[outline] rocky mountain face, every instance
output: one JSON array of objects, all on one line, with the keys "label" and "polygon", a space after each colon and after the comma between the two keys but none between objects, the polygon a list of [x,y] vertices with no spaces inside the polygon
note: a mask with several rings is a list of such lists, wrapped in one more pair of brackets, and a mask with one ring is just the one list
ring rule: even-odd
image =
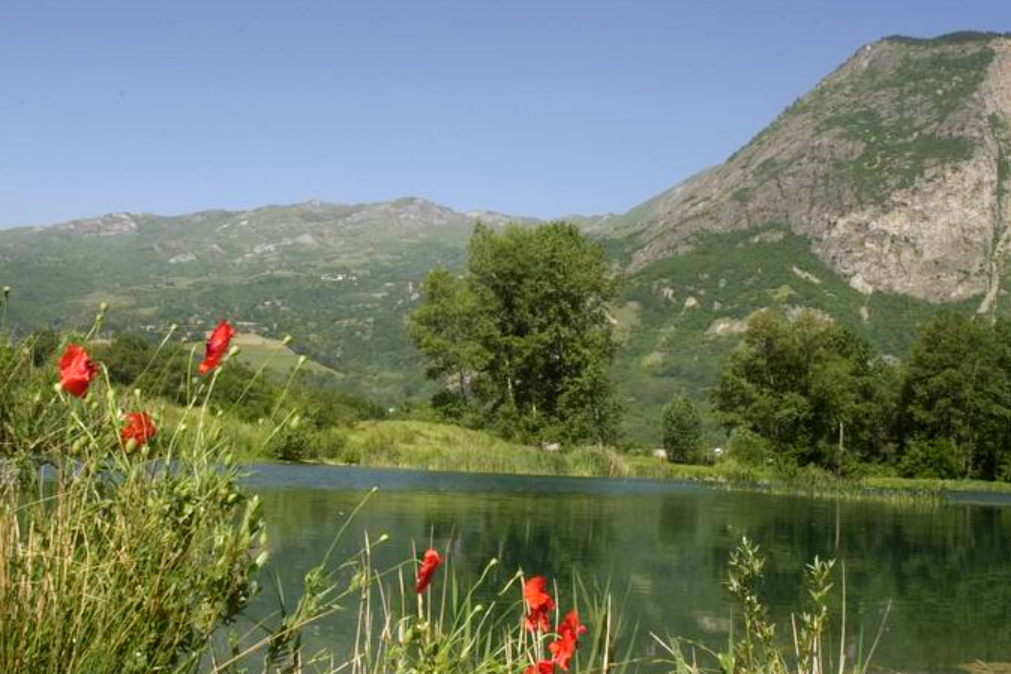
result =
[{"label": "rocky mountain face", "polygon": [[977,297],[981,310],[991,309],[1001,293],[1009,247],[1007,190],[1011,182],[1011,36],[965,33],[928,40],[893,37],[866,46],[785,111],[759,135],[720,166],[699,175],[652,200],[631,219],[635,232],[631,270],[641,270],[653,262],[692,250],[698,233],[726,233],[775,224],[809,240],[812,252],[862,294],[884,291],[942,303]]}]

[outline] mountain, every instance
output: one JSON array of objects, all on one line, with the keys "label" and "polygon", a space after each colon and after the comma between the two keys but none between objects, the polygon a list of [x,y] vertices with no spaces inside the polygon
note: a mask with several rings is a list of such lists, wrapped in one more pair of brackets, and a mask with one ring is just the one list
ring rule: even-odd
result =
[{"label": "mountain", "polygon": [[[679,390],[704,400],[754,311],[772,307],[791,315],[813,309],[865,336],[882,354],[905,355],[917,324],[943,304],[965,311],[1004,311],[1011,235],[1007,229],[1011,170],[1011,37],[961,32],[928,40],[892,36],[864,47],[723,164],[705,170],[623,214],[568,218],[602,242],[626,271],[624,289],[612,312],[621,347],[615,370],[628,410],[627,437],[640,442],[658,442],[660,408]],[[461,213],[422,199],[408,198],[385,203],[342,205],[316,201],[244,211],[212,211],[173,217],[144,214],[114,214],[47,227],[0,231],[0,284],[16,287],[10,316],[23,327],[88,325],[99,302],[110,302],[109,329],[162,331],[175,322],[194,340],[224,315],[267,341],[294,335],[293,347],[336,373],[345,388],[394,404],[430,393],[421,358],[405,336],[404,321],[419,300],[418,285],[434,265],[463,269],[468,237],[478,219],[496,227],[512,220],[535,225],[540,220],[486,212]]]},{"label": "mountain", "polygon": [[817,310],[864,336],[882,353],[902,357],[908,350],[917,324],[942,304],[964,311],[1007,311],[1000,303],[1007,294],[1011,169],[1011,37],[1002,34],[960,33],[925,40],[891,36],[862,48],[721,165],[703,171],[620,216],[608,219],[609,247],[628,270],[623,302],[615,312],[624,344],[616,371],[628,395],[629,429],[639,439],[657,438],[658,408],[680,389],[705,400],[728,353],[735,347],[751,313],[771,306],[793,315],[803,309]]},{"label": "mountain", "polygon": [[418,394],[426,385],[418,357],[408,342],[403,327],[406,314],[419,298],[418,285],[432,266],[461,266],[470,231],[478,219],[493,225],[530,220],[489,212],[460,213],[423,199],[407,198],[391,202],[353,205],[330,204],[318,201],[244,211],[210,211],[174,217],[145,214],[118,213],[41,228],[0,231],[0,281],[17,289],[10,309],[13,319],[26,326],[87,326],[101,301],[110,303],[110,330],[142,329],[161,333],[174,323],[195,340],[224,316],[239,322],[242,330],[277,340],[289,333],[297,338],[292,346],[336,371],[350,389],[393,401]]},{"label": "mountain", "polygon": [[892,292],[941,303],[976,297],[983,308],[990,308],[1001,289],[1009,243],[1007,187],[1011,186],[1008,159],[1011,153],[1011,38],[994,34],[960,33],[924,40],[893,36],[866,46],[785,111],[759,135],[722,164],[657,197],[641,210],[631,269],[640,270],[660,259],[690,251],[696,234],[742,231],[772,225],[809,240],[813,253],[861,293]]}]

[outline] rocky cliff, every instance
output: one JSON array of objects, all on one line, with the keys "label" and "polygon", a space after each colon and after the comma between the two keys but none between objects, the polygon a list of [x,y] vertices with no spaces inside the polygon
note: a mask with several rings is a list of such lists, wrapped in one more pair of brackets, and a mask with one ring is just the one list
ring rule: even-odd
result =
[{"label": "rocky cliff", "polygon": [[999,295],[1009,248],[1007,188],[1011,185],[1008,159],[1011,147],[1011,36],[964,32],[929,40],[893,37],[863,47],[726,162],[655,198],[640,216],[632,269],[639,271],[654,261],[690,250],[698,233],[742,230],[776,223],[810,240],[813,252],[863,294],[885,291],[943,303],[979,296],[981,311],[992,308]]}]

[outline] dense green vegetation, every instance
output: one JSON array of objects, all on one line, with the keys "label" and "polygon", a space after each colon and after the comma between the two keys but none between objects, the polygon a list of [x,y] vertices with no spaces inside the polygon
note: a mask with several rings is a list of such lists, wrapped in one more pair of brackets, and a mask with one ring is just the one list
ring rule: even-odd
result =
[{"label": "dense green vegetation", "polygon": [[[710,395],[720,378],[724,364],[741,339],[747,320],[756,312],[770,307],[791,315],[805,308],[821,311],[868,342],[876,353],[903,358],[911,348],[917,325],[929,319],[938,308],[925,301],[880,292],[865,296],[850,286],[812,253],[809,240],[788,233],[785,228],[769,225],[743,232],[697,236],[691,253],[654,263],[626,280],[613,316],[619,321],[615,331],[621,345],[613,373],[625,403],[624,442],[656,446],[660,444],[662,410],[675,392],[686,391],[696,400],[705,421],[707,440],[713,447],[727,440],[714,430],[721,424],[711,411]],[[952,307],[969,313],[977,307],[972,301]]]},{"label": "dense green vegetation", "polygon": [[1011,474],[1011,323],[1004,319],[994,322],[953,312],[939,312],[921,327],[907,363],[896,365],[874,356],[869,345],[852,332],[809,312],[792,321],[771,310],[755,316],[741,345],[732,355],[713,397],[726,427],[755,434],[754,439],[744,441],[740,453],[756,460],[830,468],[841,474],[858,474],[869,471],[895,472],[906,477],[965,478],[1008,481]]},{"label": "dense green vegetation", "polygon": [[[214,398],[208,402],[208,409],[221,414],[221,427],[244,458],[295,460],[311,459],[326,451],[321,447],[339,444],[339,432],[363,420],[383,418],[388,412],[373,401],[338,391],[332,378],[305,372],[296,365],[282,381],[273,376],[274,355],[267,355],[255,371],[236,358],[216,379]],[[196,363],[202,355],[203,344],[188,347],[167,337],[158,344],[152,343],[146,334],[124,333],[109,342],[95,344],[92,356],[103,364],[111,385],[138,390],[166,406],[166,413],[176,420],[185,416],[185,407],[195,393]],[[37,366],[53,365],[59,340],[50,330],[28,338],[33,345],[33,357]],[[278,420],[286,421],[279,429],[276,424]]]},{"label": "dense green vegetation", "polygon": [[[412,231],[383,219],[346,222],[361,212],[350,207],[299,205],[240,213],[214,212],[176,218],[136,216],[137,232],[120,236],[89,236],[59,227],[36,232],[23,230],[0,233],[0,283],[13,285],[18,299],[8,310],[8,323],[20,334],[70,326],[83,320],[101,300],[113,308],[101,336],[107,340],[139,331],[152,341],[178,323],[178,334],[196,344],[220,317],[230,317],[251,341],[241,343],[241,360],[257,370],[269,357],[272,382],[283,381],[300,354],[310,357],[300,374],[319,388],[336,390],[403,410],[431,397],[444,381],[425,378],[426,363],[405,328],[407,317],[421,305],[420,284],[434,267],[444,267],[448,278],[466,273],[466,241],[474,226],[467,220]],[[625,410],[618,436],[620,445],[660,446],[662,434],[661,411],[676,390],[692,395],[703,417],[705,440],[712,446],[726,443],[708,400],[725,360],[740,339],[740,326],[755,311],[772,306],[790,312],[806,307],[822,310],[869,341],[878,352],[904,358],[910,347],[913,328],[936,309],[929,303],[897,295],[858,293],[812,253],[810,240],[789,233],[787,227],[769,223],[745,232],[697,236],[691,253],[659,261],[626,278],[607,308],[619,346],[607,373]],[[618,217],[612,227],[591,230],[610,260],[623,264],[636,244]],[[488,411],[471,409],[456,418],[467,425],[487,425]],[[198,259],[188,262],[168,262],[192,250]],[[383,218],[412,205],[390,205]],[[967,301],[955,308],[973,311],[976,302]],[[319,247],[296,243],[308,235]],[[444,411],[455,405],[453,397],[443,398]],[[298,339],[284,346],[287,333]],[[270,250],[280,240],[290,244]]]},{"label": "dense green vegetation", "polygon": [[590,242],[574,225],[555,223],[532,228],[509,225],[501,234],[479,224],[471,237],[467,273],[459,280],[444,268],[433,271],[422,286],[424,302],[411,316],[409,330],[419,348],[429,360],[429,376],[448,385],[435,401],[449,418],[480,423],[497,429],[501,434],[529,441],[595,442],[601,445],[615,441],[620,411],[608,371],[617,350],[606,309],[617,292],[617,278],[606,259],[603,247]]}]

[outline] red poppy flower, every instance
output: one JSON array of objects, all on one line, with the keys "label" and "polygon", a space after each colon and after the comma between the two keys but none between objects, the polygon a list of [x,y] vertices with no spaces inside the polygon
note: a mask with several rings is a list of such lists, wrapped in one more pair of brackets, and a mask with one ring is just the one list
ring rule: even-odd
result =
[{"label": "red poppy flower", "polygon": [[201,375],[205,375],[215,369],[228,351],[231,340],[238,333],[227,320],[222,320],[215,329],[207,342],[205,358],[199,365],[199,371]]},{"label": "red poppy flower", "polygon": [[431,582],[434,575],[437,570],[442,563],[443,559],[439,552],[433,549],[428,549],[424,554],[422,563],[417,573],[416,592],[420,594],[425,591]]},{"label": "red poppy flower", "polygon": [[134,440],[136,447],[141,447],[147,444],[157,433],[157,428],[149,415],[144,412],[133,412],[126,415],[125,419],[127,423],[123,429],[121,435],[123,444],[126,445],[130,440]]},{"label": "red poppy flower", "polygon": [[524,674],[553,674],[554,670],[554,663],[549,660],[542,660],[533,665],[527,667]]},{"label": "red poppy flower", "polygon": [[549,614],[555,607],[554,601],[547,591],[547,579],[542,576],[534,576],[526,581],[524,587],[524,596],[529,609],[529,613],[526,618],[526,626],[528,630],[547,632],[550,628]]},{"label": "red poppy flower", "polygon": [[82,398],[86,395],[90,384],[98,372],[98,367],[91,359],[90,355],[82,346],[75,344],[69,344],[59,363],[62,388],[72,395]]},{"label": "red poppy flower", "polygon": [[573,609],[566,616],[559,628],[559,639],[550,645],[549,648],[553,655],[553,662],[564,670],[568,672],[570,662],[579,644],[579,637],[587,631],[587,627],[580,622],[577,610]]}]

